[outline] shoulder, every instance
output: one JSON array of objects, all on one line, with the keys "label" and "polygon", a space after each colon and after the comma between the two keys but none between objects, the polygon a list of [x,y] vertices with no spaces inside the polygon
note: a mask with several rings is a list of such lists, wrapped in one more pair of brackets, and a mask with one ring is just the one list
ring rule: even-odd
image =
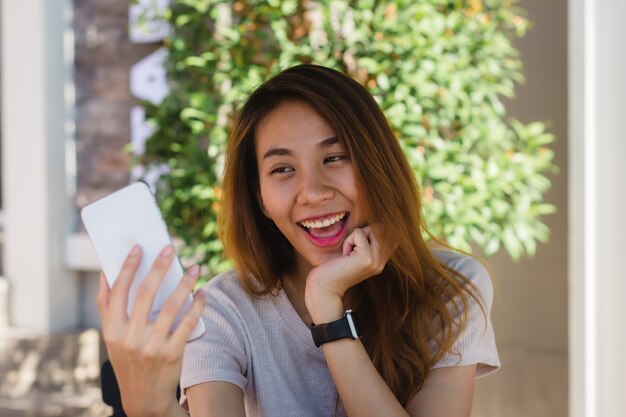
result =
[{"label": "shoulder", "polygon": [[242,284],[236,271],[231,269],[220,274],[214,277],[202,286],[203,291],[207,294],[228,294],[240,296],[246,292]]},{"label": "shoulder", "polygon": [[439,260],[442,263],[453,269],[466,278],[473,284],[488,304],[490,304],[493,296],[493,287],[492,280],[488,271],[484,264],[474,257],[448,250],[436,250],[432,252]]},{"label": "shoulder", "polygon": [[451,307],[456,306],[455,312],[465,314],[466,321],[455,341],[452,349],[444,353],[440,360],[432,368],[463,366],[477,364],[477,376],[484,376],[498,369],[500,365],[493,328],[490,317],[493,298],[493,285],[487,268],[476,258],[450,251],[442,251],[438,250],[433,252],[441,263],[456,271],[468,280],[465,285],[466,293],[473,295],[466,298],[467,302],[465,310],[462,304],[450,303]]},{"label": "shoulder", "polygon": [[201,287],[205,295],[207,308],[221,306],[224,308],[239,310],[252,307],[258,299],[247,292],[240,279],[238,273],[234,270],[228,270],[216,276],[211,279]]},{"label": "shoulder", "polygon": [[451,268],[465,275],[488,274],[487,270],[481,262],[475,258],[471,256],[449,250],[434,250],[433,253],[437,259]]},{"label": "shoulder", "polygon": [[202,286],[206,300],[205,313],[214,310],[218,310],[229,311],[231,315],[241,318],[257,315],[264,311],[271,310],[269,306],[275,303],[274,293],[263,295],[255,295],[250,293],[243,284],[239,274],[236,270],[229,270],[214,277]]},{"label": "shoulder", "polygon": [[[206,303],[201,317],[207,329],[202,336],[186,344],[181,375],[181,386],[183,390],[189,387],[206,382],[213,381],[227,382],[243,389],[246,383],[246,372],[248,368],[248,357],[250,352],[246,321],[246,314],[253,309],[252,301],[239,282],[237,275],[234,271],[227,271],[213,278],[201,287],[205,294]],[[182,401],[186,401],[184,395]]]}]

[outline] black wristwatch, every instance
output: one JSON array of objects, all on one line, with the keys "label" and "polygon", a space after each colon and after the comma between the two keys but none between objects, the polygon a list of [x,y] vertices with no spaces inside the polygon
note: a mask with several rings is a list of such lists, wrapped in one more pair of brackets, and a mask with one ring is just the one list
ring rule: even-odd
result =
[{"label": "black wristwatch", "polygon": [[343,318],[329,323],[318,325],[312,324],[310,327],[314,343],[318,347],[325,343],[331,342],[337,340],[346,338],[357,339],[361,337],[360,326],[357,313],[351,310],[347,310],[345,313]]}]

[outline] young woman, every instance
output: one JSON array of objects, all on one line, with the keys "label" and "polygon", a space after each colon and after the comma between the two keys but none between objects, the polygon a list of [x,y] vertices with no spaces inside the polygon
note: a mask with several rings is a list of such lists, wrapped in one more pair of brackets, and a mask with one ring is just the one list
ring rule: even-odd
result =
[{"label": "young woman", "polygon": [[[154,323],[148,323],[149,309],[160,280],[173,256],[171,248],[165,248],[141,286],[131,318],[126,317],[127,292],[140,256],[140,248],[133,248],[112,290],[102,279],[99,300],[105,342],[120,385],[124,407],[129,416],[185,416],[173,395],[182,372],[183,406],[194,416],[470,416],[475,378],[498,369],[499,362],[489,316],[492,297],[491,280],[482,265],[471,257],[445,250],[434,250],[425,242],[418,185],[396,138],[374,99],[363,87],[344,74],[321,66],[301,65],[283,71],[253,92],[237,117],[227,147],[221,214],[223,243],[236,268],[211,280],[196,296],[193,306],[176,332],[168,333],[171,323],[198,275],[198,267],[191,268]],[[201,314],[208,330],[200,339],[185,343]]]}]

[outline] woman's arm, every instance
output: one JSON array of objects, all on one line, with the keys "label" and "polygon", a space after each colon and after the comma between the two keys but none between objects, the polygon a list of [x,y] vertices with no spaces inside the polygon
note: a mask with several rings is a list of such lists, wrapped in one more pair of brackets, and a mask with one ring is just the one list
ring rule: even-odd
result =
[{"label": "woman's arm", "polygon": [[465,417],[470,416],[472,406],[476,374],[476,365],[439,368],[431,370],[421,390],[410,399],[407,405],[407,410],[411,416],[425,416],[434,417],[461,416]]},{"label": "woman's arm", "polygon": [[224,416],[235,417],[245,417],[245,413],[243,397],[243,391],[237,386],[227,382],[207,382],[192,386],[186,389],[187,400],[191,417],[220,417]]},{"label": "woman's arm", "polygon": [[[397,400],[376,369],[360,340],[342,339],[322,345],[325,358],[348,416],[357,416],[361,417],[374,416],[449,417],[469,417],[471,412],[476,370],[476,365],[433,369],[429,374],[421,390],[411,398],[405,409]],[[344,313],[340,312],[339,317]]]},{"label": "woman's arm", "polygon": [[[444,368],[432,370],[426,380],[422,389],[408,403],[406,409],[400,404],[376,369],[360,340],[342,339],[322,345],[325,358],[347,414],[360,417],[381,416],[468,417],[471,412],[476,366]],[[341,318],[344,313],[343,296],[348,289],[362,281],[381,272],[390,256],[383,253],[375,236],[369,226],[355,231],[345,240],[343,257],[325,263],[313,269],[308,277],[305,293],[306,304],[314,323],[327,323]]]}]

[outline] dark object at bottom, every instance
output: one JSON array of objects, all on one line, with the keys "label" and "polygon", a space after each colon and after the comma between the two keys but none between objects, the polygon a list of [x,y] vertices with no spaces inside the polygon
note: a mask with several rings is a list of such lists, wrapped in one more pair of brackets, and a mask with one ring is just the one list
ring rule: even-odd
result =
[{"label": "dark object at bottom", "polygon": [[[101,390],[103,402],[113,408],[113,414],[109,417],[127,417],[122,407],[122,404],[120,392],[114,370],[109,360],[106,360],[101,366],[100,380]],[[176,394],[176,398],[179,399],[181,394],[180,390],[180,386],[177,386]]]}]

